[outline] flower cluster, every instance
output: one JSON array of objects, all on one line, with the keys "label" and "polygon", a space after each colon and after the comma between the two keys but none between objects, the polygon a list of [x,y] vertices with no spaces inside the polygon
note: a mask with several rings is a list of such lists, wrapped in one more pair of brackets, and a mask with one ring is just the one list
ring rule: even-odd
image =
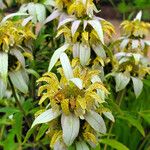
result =
[{"label": "flower cluster", "polygon": [[32,25],[33,24],[29,23],[24,26],[22,24],[23,20],[15,21],[7,20],[5,21],[3,20],[0,25],[0,46],[1,44],[0,53],[0,59],[2,63],[0,65],[0,88],[2,92],[0,94],[1,99],[4,96],[6,88],[7,88],[7,81],[8,75],[11,80],[16,88],[20,90],[22,92],[27,94],[28,88],[27,84],[28,78],[27,74],[25,70],[25,56],[31,58],[32,56],[31,52],[29,52],[29,49],[31,49],[32,43],[32,39],[35,39],[35,36],[32,31]]},{"label": "flower cluster", "polygon": [[91,147],[95,146],[98,142],[99,133],[104,134],[106,133],[106,128],[105,123],[101,115],[103,114],[114,122],[114,119],[110,111],[107,107],[104,107],[103,103],[105,103],[105,96],[109,93],[101,81],[99,75],[100,71],[96,69],[92,68],[82,67],[77,59],[72,59],[72,66],[70,65],[69,60],[66,54],[62,53],[60,57],[61,65],[62,63],[62,68],[57,68],[60,75],[60,80],[54,73],[50,72],[44,74],[38,81],[46,84],[40,86],[38,93],[39,97],[42,94],[39,104],[47,103],[50,109],[46,111],[37,117],[33,123],[32,127],[40,123],[44,123],[39,119],[44,116],[49,112],[48,121],[51,121],[49,131],[47,132],[51,139],[51,148],[59,149],[62,145],[66,146],[70,146],[74,143],[79,144],[78,142],[82,142],[85,146],[87,142]]},{"label": "flower cluster", "polygon": [[138,97],[142,91],[143,85],[142,79],[148,74],[150,74],[150,70],[149,65],[150,65],[149,60],[147,57],[148,46],[150,46],[150,42],[144,39],[149,32],[150,26],[150,24],[145,22],[141,21],[142,12],[140,11],[137,15],[133,21],[125,21],[121,24],[122,32],[122,36],[115,44],[115,49],[117,53],[115,55],[117,61],[116,66],[115,66],[113,71],[115,72],[114,74],[116,82],[116,90],[119,91],[125,88],[132,78],[134,90],[136,97]]},{"label": "flower cluster", "polygon": [[[93,50],[96,54],[98,56],[102,58],[106,58],[106,53],[103,47],[105,35],[109,37],[115,32],[113,27],[112,24],[101,18],[94,15],[94,12],[98,12],[95,5],[92,0],[82,1],[84,0],[65,1],[59,0],[55,2],[55,9],[53,13],[45,20],[45,24],[46,23],[53,20],[53,19],[58,18],[58,31],[56,37],[63,35],[65,38],[65,42],[69,44],[70,50],[72,51],[74,59],[76,57],[80,58],[81,65],[84,66],[88,65],[90,59],[91,54],[91,50]],[[65,48],[64,51],[68,49],[68,47]],[[59,53],[57,51],[56,49],[55,53]],[[50,66],[49,71],[52,70]]]},{"label": "flower cluster", "polygon": [[26,44],[24,45],[28,46],[28,42],[32,39],[35,38],[35,35],[33,34],[31,28],[32,30],[32,24],[30,23],[25,26],[22,26],[22,20],[16,21],[9,21],[11,20],[4,22],[0,24],[0,43],[1,47],[0,51],[3,51],[8,53],[9,52],[12,50],[14,49],[12,48],[19,47],[21,45]]}]

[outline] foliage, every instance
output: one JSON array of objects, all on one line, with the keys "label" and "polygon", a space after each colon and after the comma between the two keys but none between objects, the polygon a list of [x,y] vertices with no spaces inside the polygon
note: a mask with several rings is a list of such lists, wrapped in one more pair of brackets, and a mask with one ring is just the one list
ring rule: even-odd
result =
[{"label": "foliage", "polygon": [[[0,148],[6,150],[26,149],[83,150],[98,150],[102,149],[107,150],[115,149],[120,150],[146,150],[150,148],[149,138],[150,136],[148,130],[150,122],[149,92],[150,88],[150,62],[147,55],[150,42],[144,38],[149,34],[150,24],[141,20],[142,16],[142,11],[139,12],[133,20],[126,20],[121,23],[121,38],[114,40],[110,39],[115,32],[113,25],[104,19],[97,16],[98,10],[93,0],[75,0],[71,1],[67,0],[57,0],[29,1],[24,0],[22,1],[15,1],[15,5],[20,6],[18,12],[10,14],[4,17],[0,23],[0,103]],[[6,0],[3,5],[7,5]],[[109,39],[109,44],[105,41]]]}]

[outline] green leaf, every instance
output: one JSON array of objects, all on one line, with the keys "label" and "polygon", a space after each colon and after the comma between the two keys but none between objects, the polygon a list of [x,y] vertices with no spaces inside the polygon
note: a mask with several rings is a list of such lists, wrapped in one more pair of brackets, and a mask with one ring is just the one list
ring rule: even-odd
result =
[{"label": "green leaf", "polygon": [[78,135],[80,126],[79,118],[72,114],[71,114],[68,116],[67,116],[63,114],[62,113],[61,121],[63,132],[63,139],[66,145],[69,146],[73,143],[75,139]]},{"label": "green leaf", "polygon": [[56,50],[53,55],[50,61],[48,71],[52,71],[51,70],[54,66],[58,60],[60,56],[69,46],[69,44],[64,44],[64,45]]},{"label": "green leaf", "polygon": [[25,70],[29,73],[27,74],[31,74],[34,75],[37,79],[41,76],[35,71],[36,70],[30,69]]},{"label": "green leaf", "polygon": [[150,110],[146,110],[139,112],[139,114],[144,120],[150,124]]},{"label": "green leaf", "polygon": [[13,113],[20,112],[17,108],[9,107],[2,107],[4,108],[0,108],[0,112],[7,113]]},{"label": "green leaf", "polygon": [[30,137],[35,131],[35,128],[30,128],[32,129],[29,129],[24,139],[23,144],[25,144]]},{"label": "green leaf", "polygon": [[93,111],[88,112],[85,116],[84,116],[86,121],[88,122],[95,131],[105,134],[106,132],[106,126],[104,121],[102,117],[97,113]]},{"label": "green leaf", "polygon": [[5,52],[0,52],[0,75],[5,83],[6,83],[8,70],[8,54]]},{"label": "green leaf", "polygon": [[22,113],[18,112],[20,113],[16,113],[13,118],[14,119],[14,123],[12,128],[12,132],[14,132],[14,133],[17,137],[18,141],[21,142],[22,134],[22,121],[23,117]]},{"label": "green leaf", "polygon": [[139,132],[144,136],[145,136],[144,128],[142,126],[139,120],[135,117],[129,114],[128,115],[126,111],[124,114],[124,115],[119,116],[119,118],[127,121],[133,126],[136,127]]},{"label": "green leaf", "polygon": [[49,127],[47,124],[42,124],[42,126],[40,128],[38,133],[36,137],[36,141],[37,141],[44,135],[46,131]]},{"label": "green leaf", "polygon": [[122,90],[126,87],[130,80],[130,76],[128,76],[122,73],[116,73],[115,76],[116,86],[116,90],[117,92]]},{"label": "green leaf", "polygon": [[62,112],[53,112],[53,110],[51,109],[49,109],[47,110],[41,114],[36,118],[35,119],[31,127],[32,128],[36,125],[38,124],[50,122],[52,120],[58,117],[61,113]]},{"label": "green leaf", "polygon": [[141,93],[143,89],[143,81],[142,83],[141,79],[135,77],[131,77],[133,82],[134,93],[135,93],[137,99]]},{"label": "green leaf", "polygon": [[34,5],[36,6],[35,7],[38,21],[42,23],[42,21],[43,23],[46,18],[46,10],[44,5],[38,3]]},{"label": "green leaf", "polygon": [[76,142],[76,150],[90,150],[87,144],[83,141],[79,142]]},{"label": "green leaf", "polygon": [[112,147],[113,148],[117,149],[118,150],[129,150],[126,146],[119,142],[113,139],[102,139],[101,138],[100,143],[106,144]]}]

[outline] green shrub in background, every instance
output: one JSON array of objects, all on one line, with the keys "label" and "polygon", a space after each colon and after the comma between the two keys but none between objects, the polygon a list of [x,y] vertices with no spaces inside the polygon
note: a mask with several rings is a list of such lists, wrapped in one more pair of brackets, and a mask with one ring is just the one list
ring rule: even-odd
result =
[{"label": "green shrub in background", "polygon": [[123,1],[119,2],[117,6],[120,13],[124,14],[125,13],[129,14],[130,12],[130,14],[134,12],[138,12],[136,11],[141,10],[143,11],[143,19],[148,20],[150,20],[149,14],[150,12],[150,0],[135,0],[129,1],[121,0]]}]

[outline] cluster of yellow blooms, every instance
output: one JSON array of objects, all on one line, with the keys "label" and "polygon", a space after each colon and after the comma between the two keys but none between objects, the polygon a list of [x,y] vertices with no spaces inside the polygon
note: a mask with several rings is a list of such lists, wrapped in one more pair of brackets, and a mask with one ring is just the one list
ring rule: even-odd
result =
[{"label": "cluster of yellow blooms", "polygon": [[[56,37],[63,35],[65,39],[65,43],[62,47],[55,51],[51,59],[50,63],[49,72],[60,57],[62,68],[58,68],[59,78],[52,72],[45,73],[38,81],[43,84],[39,89],[38,96],[42,95],[39,103],[40,105],[47,104],[50,106],[50,109],[45,111],[37,117],[33,123],[32,127],[40,123],[44,123],[39,119],[48,113],[51,114],[47,122],[50,122],[50,127],[47,133],[51,138],[51,142],[50,146],[55,149],[65,149],[73,144],[77,147],[83,146],[84,149],[89,149],[89,146],[94,147],[97,145],[100,134],[106,134],[106,126],[104,121],[101,115],[104,115],[111,120],[114,121],[113,115],[112,115],[110,110],[106,107],[104,107],[103,103],[106,103],[105,98],[109,92],[103,84],[100,78],[101,73],[100,70],[101,66],[97,62],[104,65],[103,58],[107,57],[103,47],[104,43],[104,34],[110,37],[114,33],[114,29],[112,25],[108,22],[101,18],[95,16],[93,12],[98,12],[94,3],[93,0],[55,0],[55,9],[50,16],[46,19],[45,23],[57,18],[59,19],[58,24],[58,31]],[[68,49],[72,51],[74,57],[71,62],[71,65],[67,55],[63,52]],[[90,59],[91,50],[94,50],[97,56],[97,59],[91,59],[90,65],[93,65],[90,67],[88,67]]]},{"label": "cluster of yellow blooms", "polygon": [[[67,76],[65,68],[58,68],[58,71],[61,76],[59,80],[54,73],[50,72],[44,74],[38,81],[46,84],[40,86],[38,93],[39,97],[42,94],[41,98],[39,102],[40,105],[44,103],[44,102],[49,103],[53,112],[58,113],[50,124],[50,128],[49,129],[48,134],[51,138],[51,147],[53,148],[58,144],[56,143],[61,141],[61,145],[69,146],[75,142],[73,141],[82,141],[85,145],[85,141],[94,146],[98,143],[98,133],[105,134],[106,132],[106,127],[103,118],[101,117],[102,113],[108,117],[107,113],[108,114],[113,117],[109,109],[104,107],[102,103],[105,103],[104,97],[109,94],[108,90],[105,87],[101,81],[100,76],[99,78],[100,71],[96,69],[92,68],[84,67],[81,66],[78,59],[72,59],[72,65],[67,64],[71,69]],[[67,55],[63,53],[61,56],[63,60],[67,59]],[[71,131],[66,128],[71,128],[72,125],[75,131]],[[76,132],[70,136],[68,132]],[[63,120],[65,125],[62,124]]]},{"label": "cluster of yellow blooms", "polygon": [[27,43],[31,39],[35,38],[35,36],[32,31],[32,25],[33,24],[29,23],[25,26],[22,26],[22,20],[16,21],[10,21],[10,20],[0,24],[0,41],[1,49],[0,51],[9,52],[11,49],[21,45],[24,43]]},{"label": "cluster of yellow blooms", "polygon": [[[1,87],[0,87],[4,92],[3,91],[0,95],[0,99],[1,98],[5,95],[5,91],[7,87],[8,77],[11,79],[15,87],[16,88],[20,91],[24,93],[27,93],[28,91],[27,80],[28,78],[27,73],[25,69],[25,56],[30,57],[32,57],[32,55],[29,51],[31,47],[32,43],[32,39],[35,39],[35,36],[32,31],[32,23],[29,23],[24,26],[22,24],[23,20],[21,20],[13,21],[9,19],[6,19],[6,21],[2,21],[0,24],[0,59],[2,63],[0,65],[0,79]],[[18,81],[19,79],[22,84],[17,84],[19,83]],[[18,78],[18,80],[16,80],[13,78]]]},{"label": "cluster of yellow blooms", "polygon": [[[38,81],[38,83],[42,84],[39,88],[38,95],[41,96],[39,103],[40,106],[47,105],[50,109],[37,112],[37,116],[31,127],[33,127],[38,124],[49,122],[49,129],[47,133],[51,139],[50,145],[54,150],[65,149],[72,145],[76,146],[77,150],[81,148],[87,150],[91,147],[95,147],[101,135],[106,133],[106,126],[102,116],[104,115],[112,121],[114,121],[114,118],[110,110],[103,104],[107,103],[104,98],[109,94],[100,77],[102,72],[100,71],[107,57],[104,44],[106,34],[109,38],[114,32],[114,28],[110,23],[101,18],[94,15],[94,12],[98,12],[93,0],[56,0],[54,4],[54,10],[50,16],[44,21],[46,23],[56,18],[58,19],[58,31],[56,37],[63,35],[65,39],[65,44],[55,51],[50,61],[49,72],[45,73]],[[140,54],[136,53],[135,54],[129,49],[128,44],[130,45],[134,51],[137,47],[137,38],[146,43],[142,38],[148,32],[149,24],[141,22],[140,23],[141,11],[132,22],[127,21],[123,22],[121,26],[123,30],[123,38],[116,42],[121,50],[115,55],[116,61],[113,72],[116,82],[116,91],[122,90],[129,82],[131,77],[133,81],[135,94],[138,97],[142,89],[142,81],[135,76],[141,77],[150,71],[149,70],[146,65],[145,60]],[[59,74],[50,72],[59,59],[61,63],[62,67],[57,69]],[[71,63],[65,52],[67,50],[71,50],[73,57]],[[97,56],[96,59],[91,58],[91,50],[93,50]],[[128,38],[131,38],[132,44],[130,44]],[[127,54],[124,52],[131,52]],[[139,89],[136,88],[138,84]],[[46,118],[44,120],[40,118]],[[145,48],[145,44],[143,48]]]},{"label": "cluster of yellow blooms", "polygon": [[[147,57],[148,47],[150,46],[150,42],[144,39],[149,32],[150,26],[150,24],[145,22],[141,21],[142,12],[140,11],[137,15],[133,21],[128,21],[126,20],[121,24],[122,36],[119,40],[117,40],[115,44],[115,48],[117,52],[115,55],[117,60],[115,61],[117,62],[115,67],[113,71],[116,72],[116,81],[119,80],[117,75],[122,76],[122,80],[125,79],[126,79],[126,81],[121,88],[118,88],[118,91],[123,89],[129,82],[131,77],[134,85],[134,91],[137,97],[139,96],[142,90],[143,86],[142,79],[147,75],[145,74],[150,74],[149,61],[149,59]],[[140,89],[137,93],[136,90],[135,91],[137,85],[139,86],[138,88]]]}]

